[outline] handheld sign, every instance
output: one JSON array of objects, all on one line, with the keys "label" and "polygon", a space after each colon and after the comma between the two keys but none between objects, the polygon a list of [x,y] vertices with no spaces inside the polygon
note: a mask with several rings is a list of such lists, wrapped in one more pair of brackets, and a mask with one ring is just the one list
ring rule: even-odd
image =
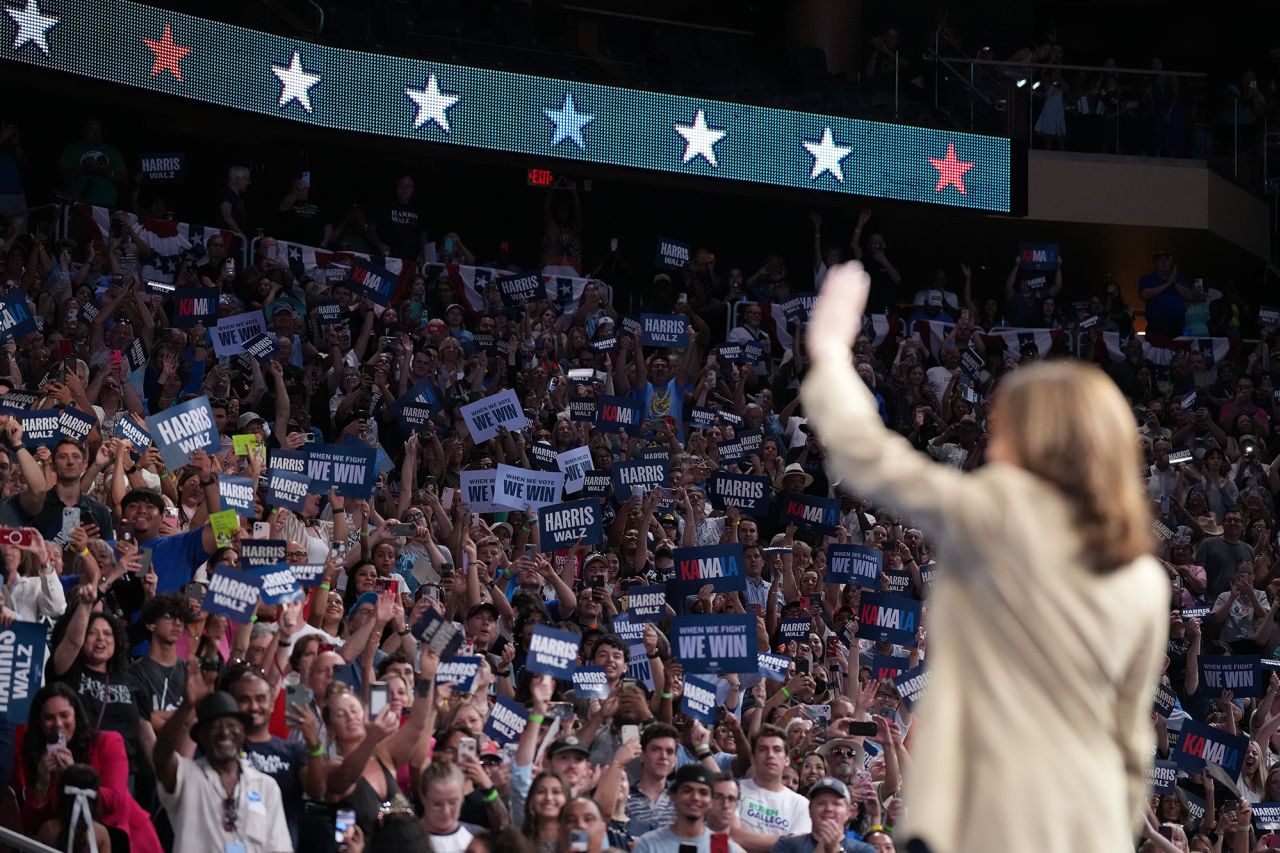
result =
[{"label": "handheld sign", "polygon": [[436,685],[452,683],[456,685],[455,690],[459,693],[472,693],[480,664],[482,660],[480,656],[459,656],[440,661],[437,667],[435,681]]},{"label": "handheld sign", "polygon": [[372,496],[377,476],[377,454],[374,449],[365,445],[350,445],[314,444],[307,450],[307,475],[313,483],[322,484],[325,491],[330,487],[336,487],[337,494],[345,497],[367,499]]},{"label": "handheld sign", "polygon": [[646,620],[632,617],[625,613],[620,615],[613,620],[614,633],[630,645],[630,644],[642,641]]},{"label": "handheld sign", "polygon": [[655,256],[654,267],[674,271],[680,271],[685,269],[689,266],[691,257],[691,248],[689,244],[661,236],[658,241]]},{"label": "handheld sign", "polygon": [[555,471],[559,470],[556,459],[557,453],[551,443],[544,441],[538,441],[528,446],[529,458],[533,468],[540,471]]},{"label": "handheld sign", "polygon": [[647,649],[641,641],[629,644],[628,666],[626,679],[636,682],[651,692],[655,687],[653,677],[652,666],[647,656]]},{"label": "handheld sign", "polygon": [[510,431],[517,431],[528,425],[528,421],[514,389],[507,389],[499,393],[461,407],[461,412],[472,439],[476,443],[486,441],[498,435],[499,427],[504,427]]},{"label": "handheld sign", "polygon": [[909,659],[905,657],[899,657],[875,654],[872,658],[870,667],[872,679],[878,681],[896,680],[909,666]]},{"label": "handheld sign", "polygon": [[263,566],[252,570],[258,576],[263,602],[270,605],[277,605],[300,600],[304,597],[301,587],[290,565],[284,562],[271,566]]},{"label": "handheld sign", "polygon": [[280,352],[280,344],[278,336],[273,332],[265,331],[247,339],[243,344],[243,351],[247,353],[261,365],[276,357]]},{"label": "handheld sign", "polygon": [[235,511],[237,515],[245,517],[252,517],[256,516],[255,503],[255,484],[250,478],[228,475],[221,475],[218,481],[220,504],[220,509],[225,510],[230,509]]},{"label": "handheld sign", "polygon": [[502,464],[497,467],[493,499],[495,503],[520,509],[537,509],[555,504],[561,499],[564,475],[557,471],[551,472],[533,471]]},{"label": "handheld sign", "polygon": [[601,667],[590,666],[592,667],[580,667],[574,670],[572,677],[574,692],[578,698],[603,700],[608,697],[609,692],[605,670]]},{"label": "handheld sign", "polygon": [[883,563],[883,553],[878,549],[860,545],[844,544],[833,544],[828,547],[828,559],[826,575],[826,583],[852,584],[867,589],[878,590]]},{"label": "handheld sign", "polygon": [[204,612],[216,615],[222,615],[235,622],[244,623],[253,613],[260,597],[259,579],[254,573],[222,567],[218,569],[211,578],[208,589],[202,603],[202,608]]},{"label": "handheld sign", "polygon": [[351,263],[350,278],[347,283],[352,292],[359,296],[364,296],[380,306],[386,307],[398,281],[397,275],[386,268],[369,260],[361,258],[352,258]]},{"label": "handheld sign", "polygon": [[27,447],[38,447],[42,446],[52,448],[60,440],[60,412],[55,409],[36,409],[24,412],[20,418],[23,430],[22,444]]},{"label": "handheld sign", "polygon": [[[611,486],[611,474],[606,472],[593,472],[585,474],[581,491],[582,496],[598,500],[607,496]],[[606,522],[610,516],[606,516]]]},{"label": "handheld sign", "polygon": [[115,437],[128,441],[131,445],[134,452],[141,453],[152,445],[152,436],[145,428],[141,426],[128,414],[119,418],[116,422],[114,433]]},{"label": "handheld sign", "polygon": [[1267,681],[1263,676],[1260,655],[1222,656],[1205,656],[1199,657],[1201,685],[1206,691],[1205,695],[1211,697],[1220,695],[1225,691],[1230,691],[1235,697],[1258,697],[1264,694]]},{"label": "handheld sign", "polygon": [[137,371],[146,365],[149,357],[149,353],[145,342],[141,337],[135,336],[129,346],[124,353],[124,357],[130,373]]},{"label": "handheld sign", "polygon": [[769,680],[779,682],[786,682],[789,678],[789,669],[793,662],[791,658],[785,655],[761,652],[757,654],[757,671],[760,676]]},{"label": "handheld sign", "polygon": [[0,341],[7,342],[11,340],[17,341],[38,331],[35,318],[22,292],[14,290],[0,304]]},{"label": "handheld sign", "polygon": [[1261,830],[1271,831],[1280,828],[1280,802],[1260,802],[1254,804],[1251,809],[1254,826]]},{"label": "handheld sign", "polygon": [[681,615],[672,620],[670,637],[673,654],[683,665],[686,673],[755,673],[758,669],[756,627],[756,617],[751,614],[724,614],[720,615]]},{"label": "handheld sign", "polygon": [[574,494],[581,490],[584,484],[587,473],[593,469],[590,446],[580,446],[558,454],[555,459],[557,468],[565,474],[564,487],[565,494]]},{"label": "handheld sign", "polygon": [[653,585],[643,587],[631,586],[626,593],[626,612],[631,616],[641,621],[659,617],[664,613],[667,600],[667,593],[664,585]]},{"label": "handheld sign", "polygon": [[1189,718],[1183,721],[1181,732],[1171,758],[1179,767],[1190,772],[1201,772],[1207,761],[1223,768],[1231,779],[1238,778],[1248,746],[1248,737],[1239,735],[1234,735]]},{"label": "handheld sign", "polygon": [[771,492],[771,479],[767,476],[740,475],[718,472],[711,478],[708,494],[713,507],[717,509],[726,510],[730,507],[737,507],[745,516],[762,517],[769,515],[769,503]]},{"label": "handheld sign", "polygon": [[[1149,773],[1149,781],[1153,792],[1161,795],[1172,794],[1175,790],[1179,768],[1175,762],[1156,759]],[[1254,815],[1257,816],[1256,805]]]},{"label": "handheld sign", "polygon": [[599,501],[591,498],[541,507],[538,512],[538,530],[540,551],[549,552],[570,548],[580,540],[585,544],[598,544],[604,542],[604,536]]},{"label": "handheld sign", "polygon": [[802,618],[798,619],[782,619],[779,626],[779,636],[788,641],[807,642],[812,625],[812,619]]},{"label": "handheld sign", "polygon": [[429,608],[422,618],[412,627],[411,631],[421,644],[432,651],[443,660],[454,657],[460,649],[465,638],[462,632],[451,622],[444,619],[439,613]]},{"label": "handheld sign", "polygon": [[217,316],[220,292],[217,288],[179,288],[174,291],[172,298],[172,311],[169,316],[173,327],[188,329],[202,323],[206,328],[210,327]]},{"label": "handheld sign", "polygon": [[615,495],[620,502],[628,500],[631,496],[633,488],[643,487],[646,491],[666,483],[669,478],[669,465],[668,461],[633,460],[635,461],[615,462],[612,468],[612,482]]},{"label": "handheld sign", "polygon": [[600,430],[606,432],[625,432],[631,435],[638,435],[642,424],[642,405],[638,402],[623,397],[605,396],[597,400],[595,423]]},{"label": "handheld sign", "polygon": [[717,682],[698,676],[691,676],[684,680],[684,686],[681,709],[684,714],[708,725],[714,725],[717,711],[716,692]]},{"label": "handheld sign", "polygon": [[289,566],[299,585],[305,588],[316,586],[322,582],[324,571],[326,567],[324,563],[308,563],[304,564],[290,564]]},{"label": "handheld sign", "polygon": [[801,529],[807,529],[827,535],[835,535],[840,516],[840,505],[838,499],[791,493],[785,493],[782,497],[784,522],[793,522]]},{"label": "handheld sign", "polygon": [[1163,718],[1168,719],[1174,709],[1177,699],[1176,694],[1169,688],[1162,684],[1158,684],[1155,698],[1153,701],[1153,710]]},{"label": "handheld sign", "polygon": [[506,305],[513,306],[527,302],[536,297],[543,288],[543,284],[540,273],[532,273],[524,275],[500,277],[496,282]]},{"label": "handheld sign", "polygon": [[572,672],[576,665],[581,638],[579,634],[571,631],[561,631],[539,623],[535,628],[529,642],[529,647],[525,667],[528,671],[550,675],[559,680],[569,682],[572,678]]},{"label": "handheld sign", "polygon": [[219,318],[213,332],[214,353],[220,358],[246,351],[246,345],[249,340],[266,332],[267,326],[262,310],[256,310],[236,315]]},{"label": "handheld sign", "polygon": [[681,613],[686,596],[697,595],[702,586],[710,584],[715,592],[726,593],[746,592],[746,580],[743,570],[743,547],[739,542],[733,544],[684,548],[677,548],[674,552],[676,577],[666,585],[674,606]]},{"label": "handheld sign", "polygon": [[0,719],[12,724],[25,724],[28,720],[33,697],[42,684],[47,637],[47,629],[43,624],[15,621],[4,627],[0,627]]},{"label": "handheld sign", "polygon": [[924,663],[922,663],[913,668],[902,672],[893,678],[894,684],[900,698],[911,708],[918,702],[928,685],[930,677]]},{"label": "handheld sign", "polygon": [[859,621],[856,636],[880,642],[891,643],[911,648],[916,646],[916,633],[920,620],[922,602],[905,597],[885,593],[863,592],[860,598],[859,611]]},{"label": "handheld sign", "polygon": [[597,398],[592,397],[572,397],[569,401],[569,414],[571,422],[593,422],[597,420],[598,404]]},{"label": "handheld sign", "polygon": [[460,471],[460,488],[461,498],[475,513],[485,513],[508,509],[518,509],[518,507],[499,506],[494,500],[494,489],[497,476],[497,471],[493,469]]},{"label": "handheld sign", "polygon": [[528,722],[529,711],[525,706],[505,696],[497,695],[483,729],[483,733],[495,742],[503,746],[516,742],[519,738]]},{"label": "handheld sign", "polygon": [[203,450],[210,454],[215,454],[221,450],[221,442],[208,397],[203,396],[169,408],[147,419],[148,428],[169,469],[176,470],[187,464],[192,453],[197,450]]},{"label": "handheld sign", "polygon": [[1048,243],[1020,243],[1019,262],[1020,268],[1025,271],[1048,271],[1056,269],[1059,251],[1058,244]]},{"label": "handheld sign", "polygon": [[247,566],[267,566],[286,562],[287,544],[285,540],[256,539],[246,539],[241,542],[239,550],[242,559]]},{"label": "handheld sign", "polygon": [[416,432],[429,435],[435,431],[433,420],[434,411],[430,405],[406,400],[397,402],[393,407],[398,417],[402,434],[406,437]]},{"label": "handheld sign", "polygon": [[67,439],[80,443],[86,441],[91,431],[99,423],[95,414],[84,412],[69,406],[61,411],[58,422],[58,428],[61,439]]},{"label": "handheld sign", "polygon": [[289,509],[298,512],[303,510],[310,491],[310,480],[307,476],[271,468],[268,473],[268,488],[265,502],[271,506]]},{"label": "handheld sign", "polygon": [[689,321],[688,317],[681,315],[642,314],[642,345],[647,346],[684,349],[687,345]]}]

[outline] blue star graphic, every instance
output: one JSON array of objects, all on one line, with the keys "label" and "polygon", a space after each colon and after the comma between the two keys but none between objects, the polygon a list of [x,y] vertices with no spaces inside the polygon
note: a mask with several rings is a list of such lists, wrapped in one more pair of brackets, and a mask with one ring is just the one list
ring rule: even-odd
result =
[{"label": "blue star graphic", "polygon": [[593,120],[594,116],[578,113],[572,94],[567,93],[562,106],[557,110],[547,108],[543,110],[548,119],[555,125],[550,144],[554,146],[567,139],[571,139],[579,148],[586,148],[582,136],[582,129]]}]

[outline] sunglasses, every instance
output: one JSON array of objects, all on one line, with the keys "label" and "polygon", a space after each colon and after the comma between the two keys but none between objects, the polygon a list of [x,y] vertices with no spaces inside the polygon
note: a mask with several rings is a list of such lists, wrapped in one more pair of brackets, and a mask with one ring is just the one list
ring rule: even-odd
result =
[{"label": "sunglasses", "polygon": [[829,751],[829,753],[832,757],[841,758],[854,758],[857,754],[856,750],[848,748],[834,748]]},{"label": "sunglasses", "polygon": [[235,795],[226,797],[223,801],[223,830],[229,833],[235,831],[238,819],[238,803]]}]

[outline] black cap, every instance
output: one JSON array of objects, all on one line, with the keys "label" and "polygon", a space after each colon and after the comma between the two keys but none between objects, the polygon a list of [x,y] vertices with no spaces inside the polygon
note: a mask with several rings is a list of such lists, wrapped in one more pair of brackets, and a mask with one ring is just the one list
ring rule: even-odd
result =
[{"label": "black cap", "polygon": [[710,770],[698,762],[682,766],[675,774],[668,790],[674,793],[683,783],[697,783],[712,788],[714,783],[714,777]]},{"label": "black cap", "polygon": [[196,707],[196,721],[191,730],[191,736],[194,741],[203,728],[217,719],[230,716],[238,718],[245,726],[249,726],[249,718],[247,714],[242,713],[236,700],[231,694],[224,691],[217,691],[201,700]]},{"label": "black cap", "polygon": [[548,750],[548,757],[571,752],[578,752],[585,756],[590,756],[590,748],[576,737],[572,736],[567,736],[554,741]]},{"label": "black cap", "polygon": [[500,614],[496,606],[489,602],[481,602],[470,608],[467,614],[467,621],[482,612],[489,612],[496,621],[500,618]]}]

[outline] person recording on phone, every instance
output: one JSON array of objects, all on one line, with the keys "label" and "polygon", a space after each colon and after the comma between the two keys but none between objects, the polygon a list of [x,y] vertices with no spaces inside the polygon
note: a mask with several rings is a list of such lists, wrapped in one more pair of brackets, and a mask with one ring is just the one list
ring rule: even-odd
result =
[{"label": "person recording on phone", "polygon": [[[0,441],[20,467],[25,483],[23,491],[0,502],[0,525],[12,527],[34,527],[47,539],[51,540],[58,536],[64,525],[63,511],[66,507],[79,509],[82,524],[90,528],[91,537],[114,538],[111,510],[99,501],[84,494],[81,483],[88,466],[84,452],[78,443],[65,438],[54,447],[51,460],[44,460],[45,453],[34,454],[23,446],[23,428],[19,419],[6,416],[0,419]],[[45,472],[50,466],[54,475],[52,484]]]},{"label": "person recording on phone", "polygon": [[[1141,480],[1138,442],[1116,440],[1133,430],[1133,413],[1114,384],[1096,368],[1053,360],[1015,369],[996,390],[986,466],[970,475],[933,463],[885,428],[851,358],[871,285],[861,266],[852,262],[829,272],[813,313],[806,340],[811,366],[800,393],[809,424],[823,440],[830,472],[858,494],[910,517],[919,528],[934,532],[939,550],[947,552],[953,570],[940,575],[930,599],[930,690],[914,710],[920,729],[913,733],[914,770],[906,791],[911,807],[895,834],[911,852],[989,850],[995,833],[1002,849],[1052,852],[1132,850],[1146,802],[1156,735],[1149,717],[1168,632],[1169,580],[1150,553],[1152,517]],[[1022,698],[1015,706],[999,698],[1013,693]]]}]

